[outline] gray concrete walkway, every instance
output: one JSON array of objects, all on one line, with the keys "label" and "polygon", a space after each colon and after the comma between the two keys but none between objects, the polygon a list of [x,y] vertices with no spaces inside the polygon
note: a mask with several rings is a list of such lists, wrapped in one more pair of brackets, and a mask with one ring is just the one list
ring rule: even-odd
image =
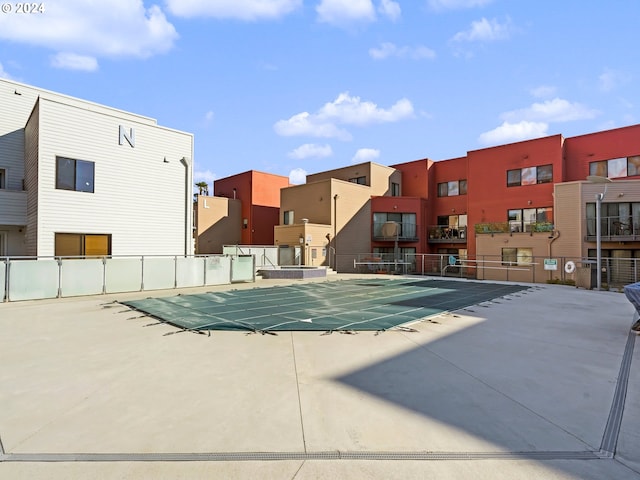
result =
[{"label": "gray concrete walkway", "polygon": [[[533,285],[525,292],[415,323],[416,332],[396,331],[322,335],[316,332],[280,332],[277,336],[214,331],[210,336],[182,332],[130,311],[112,301],[175,294],[169,291],[0,304],[0,479],[143,478],[403,479],[414,478],[461,479],[640,479],[640,353],[630,328],[635,311],[622,293],[587,291],[566,286]],[[294,282],[263,280],[257,283],[183,290],[189,292],[261,287]],[[348,276],[330,276],[332,282]]]}]

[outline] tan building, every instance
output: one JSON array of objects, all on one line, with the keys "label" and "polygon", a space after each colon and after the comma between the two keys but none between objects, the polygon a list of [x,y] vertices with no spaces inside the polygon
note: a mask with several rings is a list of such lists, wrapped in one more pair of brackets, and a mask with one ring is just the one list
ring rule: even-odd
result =
[{"label": "tan building", "polygon": [[[554,224],[551,229],[537,228],[516,229],[511,223],[495,224],[488,233],[476,232],[477,267],[477,278],[523,281],[571,280],[581,287],[594,288],[597,283],[597,265],[596,196],[603,193],[601,208],[601,283],[608,285],[621,285],[640,278],[640,180],[617,179],[608,183],[594,183],[587,181],[575,181],[554,184],[553,197]],[[544,259],[551,259],[558,262],[555,270],[545,269]],[[531,223],[530,227],[539,227],[544,225]]]},{"label": "tan building", "polygon": [[304,245],[303,254],[301,263],[307,265],[327,265],[339,271],[350,271],[353,267],[354,255],[371,252],[371,197],[398,194],[401,190],[401,173],[396,169],[369,162],[360,164],[307,176],[307,183],[282,189],[281,194],[280,225],[275,227],[274,234],[275,244],[281,246]]},{"label": "tan building", "polygon": [[194,222],[195,228],[196,254],[222,253],[224,245],[236,245],[241,243],[242,219],[242,204],[240,200],[231,198],[197,195],[194,210],[195,217]]}]

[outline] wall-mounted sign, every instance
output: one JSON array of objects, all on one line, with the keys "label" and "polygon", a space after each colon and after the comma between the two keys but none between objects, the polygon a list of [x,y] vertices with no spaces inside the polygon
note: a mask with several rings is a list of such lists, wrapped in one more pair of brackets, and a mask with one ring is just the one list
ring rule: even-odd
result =
[{"label": "wall-mounted sign", "polygon": [[544,270],[557,270],[558,263],[557,259],[544,259]]},{"label": "wall-mounted sign", "polygon": [[127,130],[123,125],[119,125],[119,145],[123,145],[126,141],[132,148],[135,147],[135,131],[132,127]]}]

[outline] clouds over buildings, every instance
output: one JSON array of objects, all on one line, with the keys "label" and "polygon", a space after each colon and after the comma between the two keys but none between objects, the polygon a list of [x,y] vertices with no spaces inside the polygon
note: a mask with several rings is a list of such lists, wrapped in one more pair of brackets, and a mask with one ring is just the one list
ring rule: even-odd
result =
[{"label": "clouds over buildings", "polygon": [[[499,116],[504,121],[500,126],[490,131],[482,133],[479,137],[479,142],[484,145],[491,145],[518,141],[546,136],[548,132],[549,124],[589,119],[595,118],[599,112],[584,105],[556,97],[550,100],[533,103],[528,107],[505,112]],[[541,87],[532,91],[536,94],[547,93],[553,91],[550,87]]]},{"label": "clouds over buildings", "polygon": [[472,22],[469,29],[456,33],[451,40],[453,42],[488,42],[508,39],[511,35],[513,31],[513,27],[510,18],[502,23],[495,19],[489,20],[483,17],[482,19]]},{"label": "clouds over buildings", "polygon": [[428,59],[434,59],[436,56],[436,52],[423,45],[419,45],[414,47],[406,46],[398,46],[390,42],[382,42],[378,48],[373,48],[369,49],[369,56],[375,60],[381,60],[393,57],[402,58],[406,58],[415,60]]},{"label": "clouds over buildings", "polygon": [[170,50],[178,36],[174,27],[167,19],[161,8],[155,5],[146,8],[141,0],[112,0],[108,2],[88,2],[81,0],[68,0],[57,3],[55,8],[48,8],[45,13],[24,15],[0,15],[0,39],[51,49],[57,52],[51,59],[52,67],[91,71],[98,69],[97,58],[104,57],[114,58],[123,57],[144,58]]},{"label": "clouds over buildings", "polygon": [[330,145],[326,144],[322,145],[312,144],[307,143],[300,146],[295,149],[287,154],[291,158],[297,159],[316,158],[324,158],[333,155],[333,151]]},{"label": "clouds over buildings", "polygon": [[380,151],[376,149],[368,148],[362,148],[357,150],[353,158],[352,159],[352,163],[362,163],[372,161],[380,157]]},{"label": "clouds over buildings", "polygon": [[368,23],[376,21],[379,15],[393,21],[397,21],[401,15],[401,9],[400,4],[392,0],[380,0],[377,4],[377,9],[372,0],[320,0],[316,7],[317,19],[320,23],[324,23],[340,27],[347,27],[357,24]]},{"label": "clouds over buildings", "polygon": [[254,21],[268,19],[277,19],[289,14],[302,7],[302,0],[166,0],[168,11],[174,15],[188,18],[197,17],[210,17],[224,19],[235,19],[247,21]]},{"label": "clouds over buildings", "polygon": [[387,109],[381,107],[370,101],[363,101],[360,97],[352,96],[347,92],[343,92],[334,101],[326,103],[316,113],[302,112],[295,115],[286,120],[280,120],[274,124],[274,129],[277,134],[283,136],[303,136],[331,138],[347,141],[352,139],[351,133],[343,127],[348,126],[362,127],[374,124],[395,122],[414,117],[414,111],[413,106],[409,100],[404,97]]},{"label": "clouds over buildings", "polygon": [[468,8],[481,7],[489,4],[494,0],[428,0],[429,7],[434,10],[440,10],[463,9]]}]

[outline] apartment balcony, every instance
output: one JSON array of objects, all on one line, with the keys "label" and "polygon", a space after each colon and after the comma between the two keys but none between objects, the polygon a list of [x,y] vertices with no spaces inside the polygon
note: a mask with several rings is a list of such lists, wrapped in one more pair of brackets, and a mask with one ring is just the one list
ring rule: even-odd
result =
[{"label": "apartment balcony", "polygon": [[447,225],[445,226],[440,225],[438,226],[428,226],[428,243],[467,243],[467,227],[452,227]]},{"label": "apartment balcony", "polygon": [[416,223],[411,223],[391,222],[374,222],[372,238],[373,241],[389,241],[410,242],[415,242],[419,241],[419,235],[418,237],[419,227]]},{"label": "apartment balcony", "polygon": [[551,233],[554,228],[554,224],[547,222],[541,222],[537,223],[531,222],[523,224],[519,222],[490,222],[488,223],[479,223],[474,225],[474,230],[476,234],[492,234],[507,233],[511,234],[518,233],[526,233],[530,234],[537,233]]},{"label": "apartment balcony", "polygon": [[[607,242],[635,242],[640,241],[640,219],[636,218],[634,223],[632,218],[616,217],[601,217],[601,240]],[[591,242],[597,242],[596,229],[596,219],[588,217],[586,220],[587,230],[587,234],[584,241]]]},{"label": "apartment balcony", "polygon": [[0,189],[0,225],[13,225],[22,226],[26,225],[27,219],[27,191],[17,190]]}]

